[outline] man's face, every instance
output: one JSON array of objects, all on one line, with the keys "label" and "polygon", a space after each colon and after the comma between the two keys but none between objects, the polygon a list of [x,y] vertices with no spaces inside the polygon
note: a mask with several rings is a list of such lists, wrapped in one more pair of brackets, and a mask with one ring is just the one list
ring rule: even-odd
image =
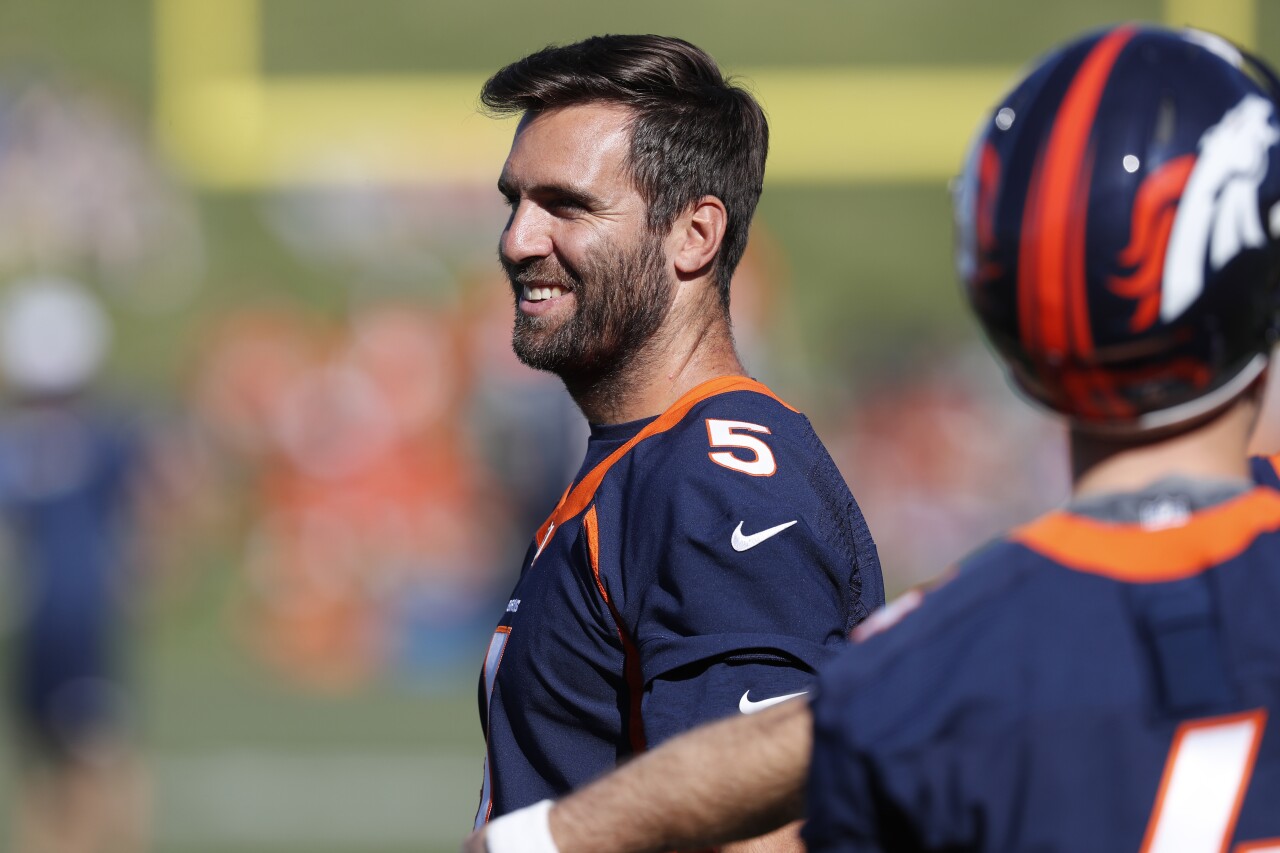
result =
[{"label": "man's face", "polygon": [[647,206],[632,185],[625,163],[630,146],[629,113],[619,106],[594,104],[561,108],[524,119],[517,131],[498,186],[513,210],[500,239],[499,254],[515,294],[516,312],[513,346],[519,358],[533,368],[555,372],[570,382],[589,382],[610,375],[630,360],[661,326],[674,296],[674,275],[668,267],[662,237],[651,233],[646,224]]}]

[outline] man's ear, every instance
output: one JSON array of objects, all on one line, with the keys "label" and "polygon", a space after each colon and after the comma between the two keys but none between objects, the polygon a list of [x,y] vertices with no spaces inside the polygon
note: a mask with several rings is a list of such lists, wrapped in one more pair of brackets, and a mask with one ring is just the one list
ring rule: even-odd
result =
[{"label": "man's ear", "polygon": [[708,269],[713,262],[722,244],[727,223],[727,213],[723,202],[715,196],[704,196],[696,201],[688,210],[677,218],[672,231],[673,251],[672,258],[677,273],[683,277],[692,277]]}]

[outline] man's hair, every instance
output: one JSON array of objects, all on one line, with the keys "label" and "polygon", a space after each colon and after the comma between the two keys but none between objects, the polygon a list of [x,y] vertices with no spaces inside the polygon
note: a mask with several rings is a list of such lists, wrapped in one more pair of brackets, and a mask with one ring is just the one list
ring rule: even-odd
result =
[{"label": "man's hair", "polygon": [[728,308],[730,279],[746,247],[750,221],[761,193],[768,142],[768,125],[762,109],[749,92],[724,77],[714,60],[702,50],[682,39],[652,35],[607,35],[594,37],[566,46],[550,46],[500,69],[482,88],[480,100],[491,114],[536,113],[557,108],[590,103],[611,103],[626,107],[634,113],[628,166],[634,186],[648,205],[648,227],[655,232],[667,230],[678,216],[703,196],[717,196],[725,205],[727,216],[725,235],[712,269],[723,307]]}]

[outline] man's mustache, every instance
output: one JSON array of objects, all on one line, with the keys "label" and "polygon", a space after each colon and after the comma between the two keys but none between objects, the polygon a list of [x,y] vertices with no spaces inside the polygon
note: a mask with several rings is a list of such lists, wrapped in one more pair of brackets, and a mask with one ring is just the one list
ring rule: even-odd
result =
[{"label": "man's mustache", "polygon": [[508,278],[513,285],[520,286],[532,284],[555,284],[570,290],[578,288],[581,281],[579,277],[552,258],[540,258],[529,262],[517,264],[503,259],[502,264]]}]

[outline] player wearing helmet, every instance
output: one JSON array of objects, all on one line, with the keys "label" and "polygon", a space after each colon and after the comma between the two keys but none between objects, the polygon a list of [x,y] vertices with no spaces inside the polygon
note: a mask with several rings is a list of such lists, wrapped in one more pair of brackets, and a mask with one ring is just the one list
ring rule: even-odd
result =
[{"label": "player wearing helmet", "polygon": [[[855,645],[822,672],[815,697],[690,733],[554,806],[533,807],[491,827],[489,850],[638,851],[716,843],[805,814],[809,850],[1280,851],[1280,721],[1280,638],[1272,617],[1280,605],[1280,491],[1251,481],[1245,448],[1259,409],[1263,371],[1276,334],[1280,169],[1275,77],[1262,63],[1205,34],[1123,25],[1072,42],[1041,61],[984,121],[956,192],[959,268],[969,302],[1018,390],[1069,422],[1074,483],[1072,502],[965,558],[944,587],[909,594],[859,627]],[[1274,467],[1257,462],[1254,476],[1276,482]]]},{"label": "player wearing helmet", "polygon": [[6,851],[140,851],[146,848],[148,784],[132,738],[132,692],[126,664],[128,610],[135,579],[132,563],[143,449],[137,427],[94,391],[111,344],[111,326],[105,310],[89,289],[75,281],[40,275],[5,284],[0,299],[0,516],[16,591],[8,695],[17,743],[16,778]]},{"label": "player wearing helmet", "polygon": [[1262,372],[1275,318],[1272,284],[1277,266],[1272,217],[1280,192],[1280,154],[1270,71],[1211,36],[1122,27],[1067,46],[1044,62],[1000,104],[978,137],[959,187],[957,263],[972,307],[1017,388],[1088,434],[1131,435],[1184,424],[1235,399]]}]

